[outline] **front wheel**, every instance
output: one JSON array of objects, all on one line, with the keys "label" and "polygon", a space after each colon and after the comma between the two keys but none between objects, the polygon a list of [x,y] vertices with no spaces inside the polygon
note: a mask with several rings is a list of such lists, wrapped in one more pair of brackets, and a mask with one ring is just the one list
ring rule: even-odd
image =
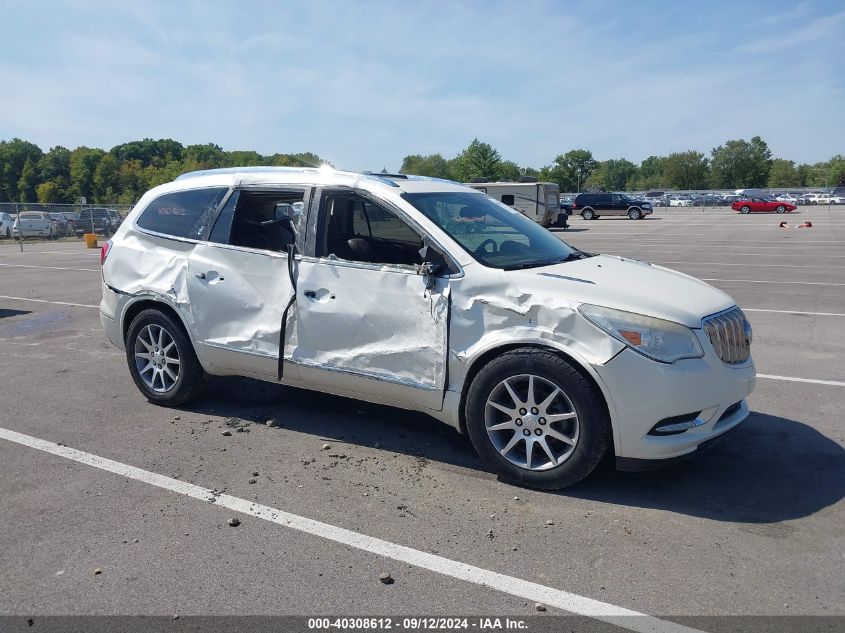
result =
[{"label": "front wheel", "polygon": [[630,209],[628,212],[628,217],[632,220],[637,220],[641,218],[642,214],[640,210],[635,208],[634,209]]},{"label": "front wheel", "polygon": [[776,212],[779,214],[782,214],[786,212],[786,210],[785,206],[781,205],[780,205],[776,208]]},{"label": "front wheel", "polygon": [[743,205],[740,210],[740,211],[742,214],[746,214],[750,213],[750,207],[746,205]]},{"label": "front wheel", "polygon": [[466,397],[465,416],[467,432],[477,452],[484,461],[504,478],[518,484],[540,489],[558,489],[573,485],[588,475],[602,459],[610,445],[610,424],[604,403],[596,389],[574,365],[551,351],[532,348],[519,348],[503,354],[484,367],[473,380]]},{"label": "front wheel", "polygon": [[206,384],[206,376],[197,358],[192,345],[181,324],[176,322],[170,315],[156,309],[147,309],[139,313],[133,320],[129,328],[125,342],[127,360],[133,380],[144,396],[152,403],[164,406],[176,406],[193,400],[201,394]]}]

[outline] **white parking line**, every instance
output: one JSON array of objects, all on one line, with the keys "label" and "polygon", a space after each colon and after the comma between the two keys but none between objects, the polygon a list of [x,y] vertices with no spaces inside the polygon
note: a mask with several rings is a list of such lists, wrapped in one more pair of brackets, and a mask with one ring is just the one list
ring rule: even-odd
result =
[{"label": "white parking line", "polygon": [[[622,256],[629,256],[633,253],[646,253],[641,257],[646,258],[651,253],[657,252],[658,256],[671,253],[699,256],[706,255],[713,255],[712,253],[698,252],[693,252],[688,249],[684,250],[672,250],[660,249],[638,248],[635,244],[631,244],[624,253],[619,252],[615,249],[603,252],[603,254]],[[732,252],[728,255],[732,258],[741,257],[774,257],[783,258],[782,252],[776,253],[760,253],[738,252]],[[813,258],[845,258],[845,255],[818,254],[812,253]],[[587,245],[582,245],[587,251],[594,250]],[[753,264],[748,264],[748,266],[753,266]]]},{"label": "white parking line", "polygon": [[52,270],[75,271],[82,271],[99,272],[99,269],[75,268],[64,267],[42,266],[33,265],[17,264],[8,264],[0,263],[0,266],[5,267],[12,267],[42,269]]},{"label": "white parking line", "polygon": [[794,284],[820,286],[845,286],[845,283],[827,282],[815,282],[793,281],[783,281],[779,280],[775,281],[769,280],[728,279],[711,278],[699,278],[703,281],[714,282],[736,282],[747,283],[770,284]]},{"label": "white parking line", "polygon": [[32,298],[0,295],[0,299],[4,299],[35,302],[70,306],[77,307],[90,308],[99,309],[98,305],[83,304],[68,302],[54,301]]},{"label": "white parking line", "polygon": [[745,312],[754,312],[773,313],[788,314],[801,315],[824,316],[845,317],[845,313],[814,312],[803,311],[787,310],[764,309],[744,308],[741,309]]},{"label": "white parking line", "polygon": [[[820,241],[783,241],[779,245],[765,246],[757,246],[747,240],[735,241],[736,245],[728,245],[734,243],[727,240],[715,240],[719,243],[715,244],[706,243],[700,239],[688,245],[692,247],[730,249],[737,249],[740,245],[744,247],[755,249],[778,249],[782,251],[784,247],[794,248],[800,246],[806,246],[811,247],[817,244],[828,244],[845,245],[845,240],[841,241],[822,242]],[[635,244],[658,248],[664,244],[677,244],[677,239],[658,240],[652,239],[638,239]],[[599,242],[614,241],[619,241],[609,237],[596,237],[593,241]],[[632,239],[632,236],[626,235],[620,235],[619,238],[628,241]],[[758,240],[767,244],[771,244],[773,240]],[[683,238],[687,235],[679,235],[678,238]]]},{"label": "white parking line", "polygon": [[769,379],[783,381],[795,382],[815,384],[824,385],[845,387],[845,382],[824,380],[810,379],[774,375],[760,374],[756,374],[757,378]]},{"label": "white parking line", "polygon": [[671,261],[651,260],[647,260],[651,263],[662,264],[672,264],[718,266],[735,266],[747,268],[752,267],[772,267],[795,268],[823,269],[828,270],[832,267],[828,266],[797,265],[777,264],[758,264],[736,263],[714,262]]},{"label": "white parking line", "polygon": [[11,255],[22,256],[41,254],[51,254],[68,255],[88,257],[99,257],[99,250],[84,251],[86,250],[79,251],[75,250],[73,251],[69,250],[63,251],[37,251],[27,250],[22,253],[16,250],[11,253],[4,253],[0,252],[0,255],[7,256]]},{"label": "white parking line", "polygon": [[589,617],[642,633],[701,633],[693,629],[621,607],[425,552],[229,495],[224,494],[176,479],[0,427],[0,438],[160,488],[219,506],[360,550],[405,563],[440,574]]}]

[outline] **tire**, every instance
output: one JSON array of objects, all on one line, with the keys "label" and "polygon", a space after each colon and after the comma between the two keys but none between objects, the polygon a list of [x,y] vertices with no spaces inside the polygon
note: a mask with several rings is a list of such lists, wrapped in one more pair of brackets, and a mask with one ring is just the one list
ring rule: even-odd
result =
[{"label": "tire", "polygon": [[632,220],[637,220],[641,218],[642,218],[642,214],[639,208],[633,208],[628,211],[628,217]]},{"label": "tire", "polygon": [[750,207],[746,205],[743,205],[740,210],[740,211],[742,214],[746,214],[750,213]]},{"label": "tire", "polygon": [[[146,309],[139,313],[130,324],[126,338],[126,356],[132,378],[138,388],[148,401],[161,406],[177,406],[195,399],[203,392],[207,382],[207,377],[198,360],[190,340],[181,324],[175,321],[173,317],[157,309]],[[152,368],[148,371],[139,367],[147,358],[136,357],[136,353],[154,355],[161,363],[161,367],[166,366],[171,371],[167,374],[165,369]],[[158,353],[159,348],[147,344],[162,340],[163,348],[168,350],[163,356]],[[177,367],[176,380],[172,378],[174,365]],[[159,333],[163,329],[164,335],[159,339]],[[178,363],[172,363],[173,358],[178,359]],[[174,346],[167,343],[168,337]],[[175,346],[175,356],[172,350]]]},{"label": "tire", "polygon": [[[484,462],[505,479],[516,484],[539,489],[557,489],[574,485],[590,474],[611,447],[610,423],[603,399],[591,382],[571,363],[551,351],[534,348],[518,348],[505,353],[488,363],[474,378],[467,393],[464,412],[467,432],[474,447]],[[528,388],[534,384],[535,403],[542,398],[546,400],[556,386],[560,391],[547,408],[542,405],[530,410]],[[512,416],[491,405],[490,401],[512,407],[514,416],[525,415],[524,419]],[[548,421],[542,417],[544,413],[549,417],[575,414],[576,418]],[[530,467],[526,463],[528,443],[530,438],[532,449]],[[570,438],[566,443],[558,440],[550,432]],[[556,466],[544,449],[541,440],[556,459]],[[510,428],[488,430],[488,426],[500,426],[504,424]],[[510,387],[520,402],[507,392]]]},{"label": "tire", "polygon": [[594,211],[592,209],[588,208],[584,209],[581,213],[581,217],[585,220],[590,220],[595,219],[596,216]]},{"label": "tire", "polygon": [[779,214],[782,214],[786,212],[786,210],[785,206],[781,205],[780,205],[776,208],[776,212]]}]

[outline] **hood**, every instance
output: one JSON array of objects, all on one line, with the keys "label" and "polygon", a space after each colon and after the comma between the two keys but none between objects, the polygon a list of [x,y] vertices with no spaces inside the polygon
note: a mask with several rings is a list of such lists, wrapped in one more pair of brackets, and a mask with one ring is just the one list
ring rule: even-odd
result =
[{"label": "hood", "polygon": [[636,260],[616,256],[598,255],[584,259],[540,268],[504,272],[518,291],[534,295],[535,299],[546,296],[552,304],[557,300],[563,299],[579,303],[588,303],[673,321],[694,328],[701,327],[702,318],[734,306],[735,302],[729,295],[700,280],[676,271]]}]

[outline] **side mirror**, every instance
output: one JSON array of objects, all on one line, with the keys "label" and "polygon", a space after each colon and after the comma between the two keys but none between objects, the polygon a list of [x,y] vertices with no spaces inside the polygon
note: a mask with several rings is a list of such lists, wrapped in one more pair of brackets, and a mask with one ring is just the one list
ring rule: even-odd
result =
[{"label": "side mirror", "polygon": [[449,269],[444,255],[425,242],[423,248],[418,251],[421,257],[422,263],[416,266],[416,273],[425,277],[426,289],[429,290],[433,288],[437,276]]}]

